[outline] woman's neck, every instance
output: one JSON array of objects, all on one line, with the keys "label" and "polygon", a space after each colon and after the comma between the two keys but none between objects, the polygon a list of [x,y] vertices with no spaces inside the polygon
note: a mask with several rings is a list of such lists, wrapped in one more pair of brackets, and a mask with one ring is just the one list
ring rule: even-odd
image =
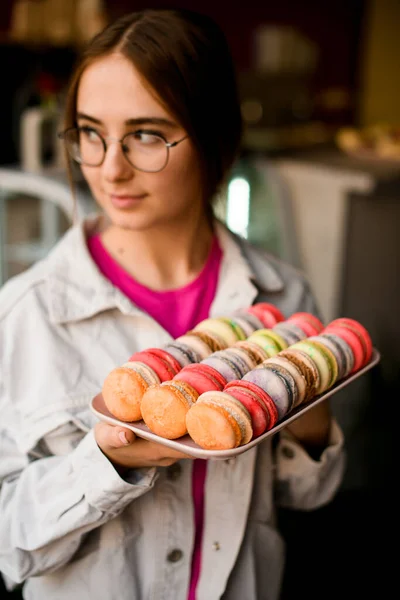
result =
[{"label": "woman's neck", "polygon": [[159,291],[177,289],[186,285],[196,278],[202,269],[207,259],[211,247],[213,232],[210,223],[204,217],[191,223],[173,223],[153,230],[135,231],[119,228],[112,225],[103,231],[101,235],[102,242],[106,249],[121,266],[137,281],[148,288]]}]

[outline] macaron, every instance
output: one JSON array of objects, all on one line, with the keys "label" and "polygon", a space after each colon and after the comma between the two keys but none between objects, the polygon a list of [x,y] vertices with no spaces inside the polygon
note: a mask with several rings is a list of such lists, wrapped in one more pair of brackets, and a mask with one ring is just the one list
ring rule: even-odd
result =
[{"label": "macaron", "polygon": [[228,324],[233,330],[236,336],[237,340],[245,340],[247,337],[243,329],[237,321],[238,320],[226,317],[220,317],[219,320],[224,322]]},{"label": "macaron", "polygon": [[198,336],[193,333],[187,333],[187,334],[180,336],[176,339],[177,342],[185,344],[191,348],[200,356],[202,360],[208,357],[212,352],[210,346],[202,339]]},{"label": "macaron", "polygon": [[255,331],[250,337],[252,341],[259,336],[265,336],[273,340],[276,344],[279,349],[279,351],[283,350],[289,346],[286,341],[276,330],[272,329],[265,328]]},{"label": "macaron", "polygon": [[265,405],[254,392],[238,385],[237,385],[241,380],[228,383],[224,391],[240,401],[247,409],[251,417],[253,433],[253,438],[257,438],[266,431],[269,426],[270,420],[270,414]]},{"label": "macaron", "polygon": [[179,361],[170,353],[166,350],[162,348],[155,347],[146,350],[150,352],[154,355],[166,361],[174,372],[179,372],[181,368]]},{"label": "macaron", "polygon": [[242,376],[247,372],[253,368],[257,366],[249,357],[246,353],[245,353],[239,348],[231,347],[223,351],[223,355],[232,360],[240,370]]},{"label": "macaron", "polygon": [[294,313],[288,317],[287,322],[294,322],[307,323],[312,326],[314,330],[316,335],[324,329],[324,325],[320,319],[313,314],[308,312],[298,312]]},{"label": "macaron", "polygon": [[253,383],[265,391],[272,399],[278,411],[278,420],[280,420],[287,414],[293,403],[293,399],[290,388],[287,383],[287,382],[276,369],[268,368],[264,368],[264,362],[243,377],[243,380]]},{"label": "macaron", "polygon": [[185,344],[175,341],[167,344],[162,348],[170,353],[178,362],[182,368],[187,365],[200,362],[202,360],[200,355],[194,350]]},{"label": "macaron", "polygon": [[328,390],[336,382],[338,371],[336,360],[332,352],[321,344],[314,341],[310,341],[306,339],[291,346],[292,349],[299,349],[306,353],[313,361],[316,365],[320,376],[320,384],[316,391],[318,395]]},{"label": "macaron", "polygon": [[[258,327],[255,327],[249,323],[246,319],[240,316],[235,316],[231,318],[232,322],[243,331],[245,337],[241,339],[247,339],[252,333],[258,329]],[[259,327],[263,327],[262,323]]]},{"label": "macaron", "polygon": [[189,410],[186,416],[186,424],[188,432],[193,441],[201,447],[208,450],[222,450],[235,448],[249,442],[253,435],[251,417],[246,407],[234,397],[224,392],[207,392],[201,395],[196,402]]},{"label": "macaron", "polygon": [[197,364],[193,364],[183,368],[175,377],[174,380],[180,381],[184,381],[190,385],[197,391],[199,395],[207,391],[222,391],[224,388],[227,382],[219,372],[210,366],[203,363],[199,363]]},{"label": "macaron", "polygon": [[329,389],[337,382],[338,378],[339,369],[338,368],[338,363],[336,358],[336,354],[321,340],[319,335],[315,336],[313,340],[307,339],[313,346],[318,348],[327,363],[328,363],[331,376],[327,389]]},{"label": "macaron", "polygon": [[239,348],[246,352],[250,357],[253,360],[257,363],[257,365],[264,361],[269,355],[259,345],[248,340],[244,341],[239,341],[234,344],[233,348]]},{"label": "macaron", "polygon": [[272,329],[276,332],[283,338],[284,338],[288,346],[293,344],[306,338],[307,336],[304,331],[293,322],[284,321],[276,324]]},{"label": "macaron", "polygon": [[195,330],[193,329],[189,331],[188,330],[187,335],[193,335],[198,337],[204,341],[210,348],[211,352],[215,352],[224,349],[228,347],[225,341],[221,337],[214,333],[203,331]]},{"label": "macaron", "polygon": [[214,353],[207,358],[202,363],[210,366],[218,371],[224,378],[228,382],[235,379],[241,379],[247,370],[248,369],[244,370],[243,365],[237,360],[236,360],[231,356],[223,353],[227,351],[221,351]]},{"label": "macaron", "polygon": [[268,334],[269,329],[263,329],[253,333],[248,339],[247,341],[258,345],[264,350],[268,357],[273,356],[280,352],[282,350],[281,345],[277,342],[275,338]]},{"label": "macaron", "polygon": [[351,374],[357,372],[365,364],[367,356],[365,344],[361,339],[360,335],[350,328],[343,325],[333,324],[329,324],[322,332],[336,335],[345,341],[351,349],[354,358],[354,362]]},{"label": "macaron", "polygon": [[311,400],[317,393],[317,391],[320,386],[320,377],[319,372],[315,363],[306,353],[301,350],[293,348],[291,345],[289,348],[281,352],[278,356],[286,358],[296,365],[302,373],[306,382],[306,394],[304,402]]},{"label": "macaron", "polygon": [[215,334],[222,338],[227,346],[231,346],[232,345],[241,338],[237,336],[237,331],[230,323],[226,321],[222,318],[209,318],[200,322],[194,329],[196,331],[204,331],[212,333],[210,334]]},{"label": "macaron", "polygon": [[326,343],[331,343],[331,349],[333,352],[333,347],[335,347],[338,354],[341,354],[344,359],[344,372],[342,377],[347,377],[351,372],[353,368],[354,364],[354,356],[352,351],[350,347],[346,341],[340,337],[336,335],[330,333],[326,333],[322,332],[319,336],[322,340],[326,340]]},{"label": "macaron", "polygon": [[186,421],[186,415],[190,408],[196,401],[199,395],[197,391],[191,386],[183,381],[172,380],[164,382],[158,385],[150,386],[144,394],[141,403],[141,411],[143,420],[150,430],[161,437],[169,439],[175,439],[187,434]]},{"label": "macaron", "polygon": [[283,314],[277,307],[272,304],[268,303],[258,303],[247,308],[247,311],[252,314],[253,314],[259,318],[265,328],[271,328],[277,323],[284,320],[285,318]]},{"label": "macaron", "polygon": [[363,343],[365,350],[365,365],[370,361],[372,356],[373,348],[372,340],[369,333],[365,327],[361,323],[354,319],[342,317],[332,321],[329,325],[338,325],[347,327],[353,331],[359,334],[360,338]]},{"label": "macaron", "polygon": [[318,335],[323,328],[323,324],[313,315],[303,312],[294,313],[287,318],[286,323],[292,323],[298,326],[304,333],[306,337]]},{"label": "macaron", "polygon": [[241,361],[245,369],[250,370],[254,368],[261,362],[257,358],[253,356],[243,348],[239,346],[234,345],[225,350],[226,355],[235,357]]},{"label": "macaron", "polygon": [[252,331],[263,328],[264,326],[263,322],[254,314],[250,313],[247,309],[240,309],[235,312],[232,318],[235,320],[239,319],[246,322],[252,329]]},{"label": "macaron", "polygon": [[234,386],[243,390],[246,390],[253,395],[257,397],[258,400],[260,400],[269,414],[269,424],[267,428],[269,430],[275,425],[278,419],[278,412],[275,404],[273,400],[269,394],[259,386],[249,381],[244,381],[246,380],[242,379],[241,380],[233,382],[228,383],[225,389],[229,390],[229,386]]},{"label": "macaron", "polygon": [[341,347],[336,344],[331,340],[329,338],[325,337],[321,335],[308,337],[307,339],[311,342],[315,342],[321,344],[330,351],[334,355],[337,366],[337,380],[341,379],[345,376],[346,368],[346,357]]},{"label": "macaron", "polygon": [[280,375],[286,386],[288,390],[289,394],[289,405],[286,411],[286,413],[290,412],[297,403],[298,405],[298,391],[295,379],[294,378],[286,367],[279,364],[268,362],[268,358],[259,368],[270,369],[276,374]]},{"label": "macaron", "polygon": [[153,369],[145,364],[138,362],[129,362],[112,370],[105,379],[102,388],[102,395],[107,408],[113,416],[122,421],[127,422],[139,421],[142,417],[140,407],[143,395],[150,385],[160,384],[160,379]]},{"label": "macaron", "polygon": [[270,364],[286,369],[290,373],[294,380],[296,385],[297,391],[294,396],[292,409],[301,404],[305,401],[307,392],[307,385],[305,377],[299,367],[286,357],[282,356],[280,353],[275,356],[267,359],[264,364]]},{"label": "macaron", "polygon": [[141,362],[152,368],[154,372],[158,375],[160,381],[167,381],[172,379],[180,369],[180,363],[168,352],[159,348],[149,348],[135,353],[130,357],[129,362]]}]

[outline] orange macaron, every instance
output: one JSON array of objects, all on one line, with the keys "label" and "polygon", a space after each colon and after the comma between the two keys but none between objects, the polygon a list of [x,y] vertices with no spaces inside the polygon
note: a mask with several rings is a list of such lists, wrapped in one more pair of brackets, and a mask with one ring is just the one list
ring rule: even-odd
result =
[{"label": "orange macaron", "polygon": [[198,393],[194,388],[184,381],[173,380],[149,387],[145,392],[142,398],[141,405],[141,412],[143,420],[152,432],[164,438],[171,439],[179,438],[187,433],[186,422],[186,414],[198,398]]},{"label": "orange macaron", "polygon": [[122,421],[128,422],[137,421],[142,418],[140,406],[143,395],[149,386],[160,383],[160,379],[153,369],[144,363],[136,362],[129,362],[112,370],[105,379],[102,388],[102,395],[105,403],[108,409],[114,416]]}]

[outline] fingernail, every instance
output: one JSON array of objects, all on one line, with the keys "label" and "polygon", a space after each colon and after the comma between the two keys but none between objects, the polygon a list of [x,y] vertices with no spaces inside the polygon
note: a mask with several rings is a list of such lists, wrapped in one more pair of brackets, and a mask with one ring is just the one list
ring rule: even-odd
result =
[{"label": "fingernail", "polygon": [[127,439],[125,432],[121,431],[120,430],[119,434],[118,434],[120,439],[124,445],[129,445],[130,442]]}]

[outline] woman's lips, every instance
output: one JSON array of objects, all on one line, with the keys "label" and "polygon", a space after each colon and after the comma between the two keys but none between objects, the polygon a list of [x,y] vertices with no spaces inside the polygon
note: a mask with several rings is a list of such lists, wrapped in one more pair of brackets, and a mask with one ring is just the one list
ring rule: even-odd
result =
[{"label": "woman's lips", "polygon": [[115,208],[123,209],[127,209],[135,206],[139,204],[146,196],[146,194],[136,195],[118,195],[110,194],[111,202]]}]

